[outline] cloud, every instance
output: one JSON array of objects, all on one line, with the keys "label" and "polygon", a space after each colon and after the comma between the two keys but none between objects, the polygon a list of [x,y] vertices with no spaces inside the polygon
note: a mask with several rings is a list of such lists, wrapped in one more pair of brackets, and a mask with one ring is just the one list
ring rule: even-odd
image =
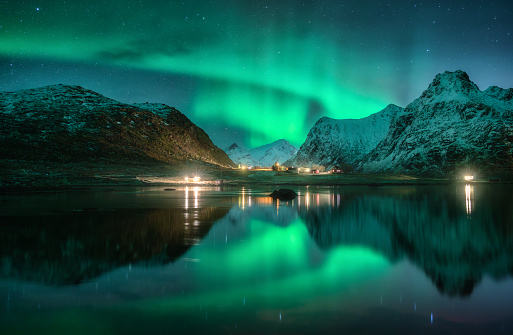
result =
[{"label": "cloud", "polygon": [[217,36],[208,32],[184,31],[178,31],[148,38],[138,39],[130,39],[120,44],[104,50],[99,51],[96,55],[99,59],[111,62],[120,61],[129,61],[127,62],[139,61],[155,55],[161,55],[169,57],[191,54],[209,46],[217,40]]}]

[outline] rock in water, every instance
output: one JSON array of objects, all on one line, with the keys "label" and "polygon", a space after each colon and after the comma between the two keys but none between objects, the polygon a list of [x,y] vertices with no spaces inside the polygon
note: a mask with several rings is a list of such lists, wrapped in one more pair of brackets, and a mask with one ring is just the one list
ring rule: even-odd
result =
[{"label": "rock in water", "polygon": [[276,190],[272,192],[269,196],[273,198],[273,199],[286,200],[291,200],[295,199],[298,195],[296,192],[290,189],[279,189],[281,190]]}]

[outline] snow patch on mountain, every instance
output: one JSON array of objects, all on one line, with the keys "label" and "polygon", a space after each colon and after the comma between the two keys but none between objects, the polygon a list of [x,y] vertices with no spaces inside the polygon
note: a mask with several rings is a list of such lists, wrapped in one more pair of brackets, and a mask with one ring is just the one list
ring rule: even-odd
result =
[{"label": "snow patch on mountain", "polygon": [[437,75],[426,91],[421,96],[406,107],[404,111],[394,119],[384,140],[365,157],[360,165],[360,170],[367,173],[382,172],[438,175],[442,176],[460,174],[466,170],[500,172],[511,168],[513,161],[513,117],[512,88],[507,90],[492,86],[483,92],[471,81],[464,71],[447,72]]},{"label": "snow patch on mountain", "polygon": [[387,134],[391,120],[398,114],[403,112],[403,108],[391,104],[381,111],[361,119],[334,119],[326,117],[319,119],[309,133],[306,140],[294,158],[286,163],[287,165],[302,166],[310,166],[314,164],[324,165],[328,168],[337,165],[355,165],[381,141]]},{"label": "snow patch on mountain", "polygon": [[235,164],[240,165],[249,166],[253,166],[254,164],[253,158],[250,155],[248,151],[240,147],[235,143],[234,143],[228,147],[225,151],[230,158]]},{"label": "snow patch on mountain", "polygon": [[80,86],[59,84],[30,89],[24,89],[12,92],[0,92],[0,112],[8,114],[16,111],[19,106],[29,106],[36,108],[65,105],[69,107],[72,112],[80,111],[83,112],[89,112],[102,107],[109,106],[119,107],[125,105],[117,101],[104,96],[91,90],[85,89]]},{"label": "snow patch on mountain", "polygon": [[281,164],[288,160],[296,154],[297,149],[286,140],[282,139],[269,144],[254,148],[248,151],[240,147],[235,143],[233,144],[225,150],[229,157],[237,164],[248,166],[254,166],[269,167],[273,165],[277,162]]},{"label": "snow patch on mountain", "polygon": [[177,110],[167,105],[160,103],[151,103],[145,102],[147,103],[135,103],[131,105],[139,108],[150,111],[155,114],[163,118],[167,118],[170,113],[175,113],[178,111]]}]

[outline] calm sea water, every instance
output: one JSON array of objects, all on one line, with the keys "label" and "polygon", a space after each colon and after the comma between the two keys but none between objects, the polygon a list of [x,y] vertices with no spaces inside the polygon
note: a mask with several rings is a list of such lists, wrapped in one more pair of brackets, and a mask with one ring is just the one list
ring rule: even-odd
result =
[{"label": "calm sea water", "polygon": [[361,334],[513,334],[513,187],[506,185],[462,184],[447,186],[359,187],[293,187],[300,195],[292,202],[274,202],[268,195],[273,188],[224,188],[180,187],[170,191],[159,188],[129,188],[101,189],[91,191],[0,196],[0,334]]}]

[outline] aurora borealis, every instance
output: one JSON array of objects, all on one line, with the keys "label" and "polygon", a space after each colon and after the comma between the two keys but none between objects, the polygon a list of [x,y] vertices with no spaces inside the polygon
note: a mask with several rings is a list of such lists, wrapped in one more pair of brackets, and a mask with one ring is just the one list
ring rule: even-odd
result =
[{"label": "aurora borealis", "polygon": [[405,106],[421,94],[437,73],[450,70],[464,69],[481,89],[494,85],[508,88],[513,86],[513,4],[509,1],[388,1],[224,1],[109,1],[20,1],[0,1],[0,92],[60,83],[80,85],[123,102],[160,102],[176,107],[207,132],[215,143],[223,149],[234,141],[249,148],[285,138],[298,147],[303,142],[309,129],[322,116],[337,118],[360,118],[379,111],[390,103]]}]

